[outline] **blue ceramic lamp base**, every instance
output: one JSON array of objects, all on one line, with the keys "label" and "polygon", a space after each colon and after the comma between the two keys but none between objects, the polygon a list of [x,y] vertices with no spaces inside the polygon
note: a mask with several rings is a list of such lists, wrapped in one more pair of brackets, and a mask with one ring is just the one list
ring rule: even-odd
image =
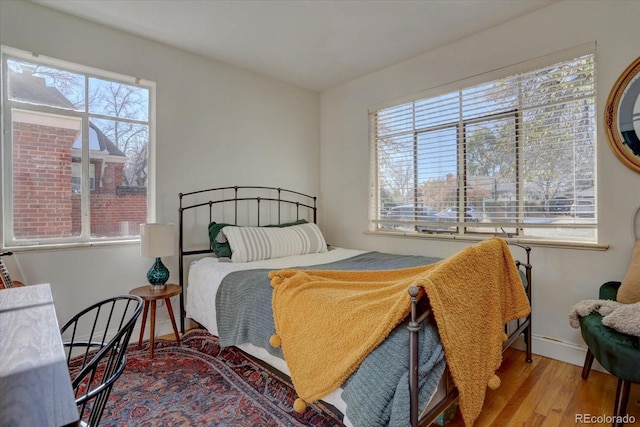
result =
[{"label": "blue ceramic lamp base", "polygon": [[169,271],[162,262],[160,257],[155,258],[155,262],[147,274],[147,278],[151,288],[154,290],[160,290],[166,288],[166,283],[169,278]]}]

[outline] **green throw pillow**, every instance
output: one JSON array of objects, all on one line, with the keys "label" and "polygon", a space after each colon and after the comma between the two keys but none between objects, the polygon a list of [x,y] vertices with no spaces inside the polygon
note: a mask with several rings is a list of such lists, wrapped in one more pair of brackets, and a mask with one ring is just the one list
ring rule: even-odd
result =
[{"label": "green throw pillow", "polygon": [[232,225],[234,224],[211,222],[208,227],[211,250],[212,249],[218,258],[230,258],[232,253],[230,246],[223,234],[220,232],[223,227]]}]

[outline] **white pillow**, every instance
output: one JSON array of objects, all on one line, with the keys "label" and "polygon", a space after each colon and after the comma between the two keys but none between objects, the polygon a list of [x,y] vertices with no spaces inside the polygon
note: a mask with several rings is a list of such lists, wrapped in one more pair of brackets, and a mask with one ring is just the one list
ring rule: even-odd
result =
[{"label": "white pillow", "polygon": [[244,227],[228,226],[221,229],[228,241],[232,252],[231,261],[236,262],[246,262],[297,255],[326,252],[327,248],[326,242],[319,228],[314,222],[282,228],[274,227]]}]

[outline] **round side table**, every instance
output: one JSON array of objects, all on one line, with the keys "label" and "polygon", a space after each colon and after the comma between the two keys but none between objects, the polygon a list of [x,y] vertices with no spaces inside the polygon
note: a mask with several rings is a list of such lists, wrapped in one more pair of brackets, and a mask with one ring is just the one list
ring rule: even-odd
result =
[{"label": "round side table", "polygon": [[166,288],[159,290],[154,290],[148,285],[143,286],[132,289],[129,293],[140,297],[144,300],[144,304],[142,322],[139,340],[141,346],[143,338],[146,322],[147,315],[149,311],[149,307],[151,308],[150,331],[150,358],[153,359],[156,312],[156,301],[160,299],[164,300],[167,308],[178,345],[180,344],[180,339],[175,320],[170,298],[181,293],[182,290],[180,286],[175,284],[167,284]]}]

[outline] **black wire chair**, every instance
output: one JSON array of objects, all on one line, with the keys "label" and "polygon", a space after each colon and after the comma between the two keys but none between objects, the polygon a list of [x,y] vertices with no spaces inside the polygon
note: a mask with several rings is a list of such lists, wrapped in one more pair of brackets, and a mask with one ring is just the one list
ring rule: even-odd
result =
[{"label": "black wire chair", "polygon": [[114,383],[123,372],[126,364],[126,350],[135,324],[142,310],[143,302],[140,297],[132,295],[123,295],[101,301],[79,312],[60,329],[74,392],[82,424],[95,427],[99,425],[103,411]]},{"label": "black wire chair", "polygon": [[8,251],[0,253],[0,289],[6,289],[15,287],[24,286],[24,284],[16,280],[12,280],[12,279],[6,267],[2,257],[8,256],[12,256],[14,252]]}]

